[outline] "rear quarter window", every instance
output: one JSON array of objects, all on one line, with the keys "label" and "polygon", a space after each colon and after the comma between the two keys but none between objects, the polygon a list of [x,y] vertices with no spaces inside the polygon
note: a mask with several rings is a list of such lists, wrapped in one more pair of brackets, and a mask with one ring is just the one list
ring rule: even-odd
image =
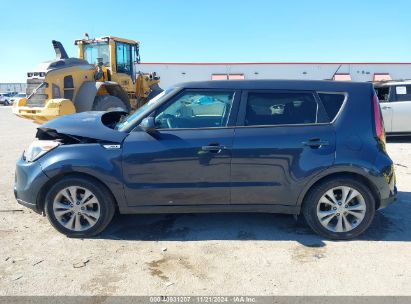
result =
[{"label": "rear quarter window", "polygon": [[330,122],[334,120],[335,119],[343,104],[345,99],[346,94],[336,93],[318,93],[319,96],[324,107],[326,113],[328,117],[328,121]]}]

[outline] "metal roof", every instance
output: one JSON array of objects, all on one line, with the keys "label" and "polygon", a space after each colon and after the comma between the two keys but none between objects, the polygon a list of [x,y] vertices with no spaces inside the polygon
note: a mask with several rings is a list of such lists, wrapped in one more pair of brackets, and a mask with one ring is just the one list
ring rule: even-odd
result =
[{"label": "metal roof", "polygon": [[411,65],[411,62],[142,62],[140,64],[164,65],[300,65],[298,64],[307,65],[340,65],[338,64],[345,65],[379,65],[377,64],[386,65]]},{"label": "metal roof", "polygon": [[235,89],[239,90],[243,89],[250,90],[254,89],[267,90],[273,89],[278,90],[302,90],[345,91],[349,89],[363,86],[365,87],[369,86],[371,88],[372,84],[363,82],[326,81],[314,80],[213,80],[215,81],[210,81],[188,82],[176,84],[175,87],[194,89]]}]

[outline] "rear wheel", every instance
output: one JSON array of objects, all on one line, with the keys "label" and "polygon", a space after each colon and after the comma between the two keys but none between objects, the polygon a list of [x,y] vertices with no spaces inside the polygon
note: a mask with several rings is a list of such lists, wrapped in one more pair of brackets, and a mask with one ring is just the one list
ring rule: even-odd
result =
[{"label": "rear wheel", "polygon": [[128,108],[122,100],[115,96],[109,95],[100,95],[102,96],[97,96],[94,101],[93,108],[94,111],[121,111],[128,112]]},{"label": "rear wheel", "polygon": [[354,238],[364,232],[370,226],[375,214],[375,201],[373,196],[368,187],[356,180],[347,178],[336,178],[317,185],[309,193],[303,204],[303,214],[308,224],[314,231],[323,236],[330,239],[341,240]]},{"label": "rear wheel", "polygon": [[91,179],[84,177],[67,177],[54,184],[46,195],[45,208],[45,212],[51,224],[60,232],[70,237],[88,237],[96,235],[103,231],[110,222],[115,212],[115,205],[111,193],[101,184]]}]

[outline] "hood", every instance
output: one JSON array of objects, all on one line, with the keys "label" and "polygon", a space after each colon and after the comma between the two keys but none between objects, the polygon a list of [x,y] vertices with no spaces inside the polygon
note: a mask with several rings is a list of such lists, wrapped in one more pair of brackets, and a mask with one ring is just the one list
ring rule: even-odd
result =
[{"label": "hood", "polygon": [[48,122],[39,127],[36,136],[39,139],[69,139],[80,142],[104,142],[121,143],[129,133],[114,130],[116,123],[127,113],[123,112],[92,112],[83,112],[75,114],[62,116]]},{"label": "hood", "polygon": [[94,65],[89,64],[86,60],[75,58],[69,58],[67,59],[63,59],[46,61],[41,63],[35,68],[34,72],[42,72],[46,73],[50,71],[60,69],[77,66],[82,69],[85,70],[90,70],[95,68]]}]

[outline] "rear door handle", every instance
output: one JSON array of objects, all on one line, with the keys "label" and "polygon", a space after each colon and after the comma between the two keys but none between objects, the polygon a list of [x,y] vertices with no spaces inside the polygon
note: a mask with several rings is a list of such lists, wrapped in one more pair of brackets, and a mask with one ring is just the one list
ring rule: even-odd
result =
[{"label": "rear door handle", "polygon": [[308,146],[312,148],[319,148],[323,146],[328,146],[330,142],[318,139],[310,139],[310,140],[302,142],[302,143],[304,146]]},{"label": "rear door handle", "polygon": [[387,109],[391,109],[391,107],[387,106],[383,106],[382,109],[386,110]]}]

